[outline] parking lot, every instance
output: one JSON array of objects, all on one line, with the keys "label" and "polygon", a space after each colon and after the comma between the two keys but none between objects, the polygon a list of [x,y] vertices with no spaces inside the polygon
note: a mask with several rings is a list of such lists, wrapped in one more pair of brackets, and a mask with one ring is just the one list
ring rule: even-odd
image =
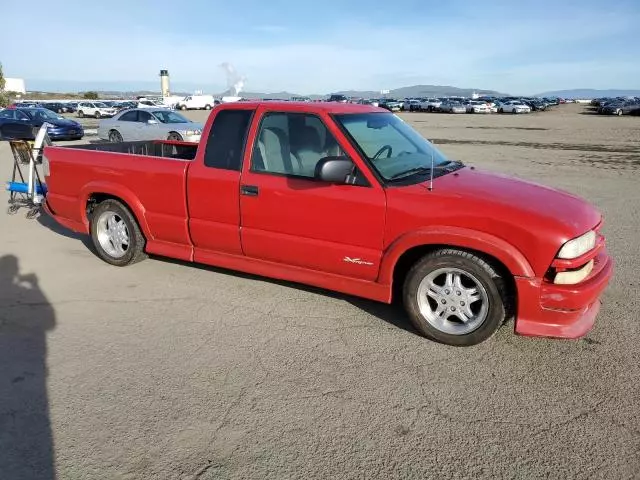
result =
[{"label": "parking lot", "polygon": [[[594,329],[584,340],[568,341],[516,337],[510,323],[489,341],[472,348],[445,347],[418,336],[398,308],[333,293],[212,268],[153,258],[122,270],[105,264],[92,253],[86,240],[63,229],[44,216],[29,221],[22,212],[0,216],[0,479],[71,479],[382,478],[535,478],[626,479],[640,476],[640,246],[640,118],[592,115],[584,105],[570,104],[524,115],[459,115],[419,113],[399,114],[451,157],[474,165],[563,188],[588,199],[604,212],[608,245],[617,266]],[[0,178],[10,180],[12,160],[7,143],[0,144]],[[205,121],[208,111],[185,112],[191,119]],[[96,119],[81,119],[85,125],[97,127]]]}]

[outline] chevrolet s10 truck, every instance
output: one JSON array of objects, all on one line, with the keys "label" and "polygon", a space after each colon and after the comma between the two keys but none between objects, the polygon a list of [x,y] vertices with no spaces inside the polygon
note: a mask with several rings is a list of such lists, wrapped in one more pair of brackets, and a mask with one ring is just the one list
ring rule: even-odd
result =
[{"label": "chevrolet s10 truck", "polygon": [[199,143],[160,141],[45,147],[42,160],[47,186],[45,210],[62,225],[90,236],[98,256],[114,266],[130,265],[152,254],[301,283],[387,303],[399,298],[416,330],[433,341],[466,347],[487,340],[502,325],[512,318],[516,334],[560,338],[579,338],[591,330],[600,307],[600,296],[612,276],[613,262],[605,249],[601,214],[585,201],[573,195],[530,182],[480,170],[447,157],[398,116],[378,107],[330,102],[240,102],[219,105],[212,110]]}]

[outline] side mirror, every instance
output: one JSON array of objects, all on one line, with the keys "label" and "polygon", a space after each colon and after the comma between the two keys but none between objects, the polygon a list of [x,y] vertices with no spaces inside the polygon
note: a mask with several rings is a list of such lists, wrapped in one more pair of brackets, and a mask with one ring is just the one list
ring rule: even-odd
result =
[{"label": "side mirror", "polygon": [[347,177],[351,175],[354,169],[354,163],[349,158],[342,156],[333,156],[329,157],[324,157],[317,163],[315,171],[315,177],[323,181],[342,184],[347,183]]}]

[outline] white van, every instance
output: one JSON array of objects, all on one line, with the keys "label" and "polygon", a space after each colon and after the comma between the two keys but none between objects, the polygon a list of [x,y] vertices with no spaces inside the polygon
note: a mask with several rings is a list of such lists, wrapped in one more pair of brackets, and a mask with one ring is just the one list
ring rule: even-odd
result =
[{"label": "white van", "polygon": [[192,109],[201,109],[210,110],[216,103],[212,95],[190,95],[178,102],[176,108],[183,110]]}]

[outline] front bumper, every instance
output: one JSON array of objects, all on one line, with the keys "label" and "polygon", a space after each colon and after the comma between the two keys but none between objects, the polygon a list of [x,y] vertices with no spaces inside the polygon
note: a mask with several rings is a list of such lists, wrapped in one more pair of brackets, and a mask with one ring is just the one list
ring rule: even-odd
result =
[{"label": "front bumper", "polygon": [[595,259],[593,269],[589,277],[579,284],[573,285],[562,285],[552,284],[540,279],[516,278],[516,284],[518,295],[517,317],[515,324],[515,332],[520,335],[531,336],[574,339],[586,335],[593,327],[595,320],[600,308],[600,296],[607,286],[613,273],[614,263],[613,259],[603,249]]},{"label": "front bumper", "polygon": [[185,135],[184,137],[184,141],[186,142],[190,142],[199,143],[201,138],[201,135]]},{"label": "front bumper", "polygon": [[77,128],[55,128],[47,129],[47,134],[51,140],[71,139],[78,139],[84,137],[84,131],[82,127]]}]

